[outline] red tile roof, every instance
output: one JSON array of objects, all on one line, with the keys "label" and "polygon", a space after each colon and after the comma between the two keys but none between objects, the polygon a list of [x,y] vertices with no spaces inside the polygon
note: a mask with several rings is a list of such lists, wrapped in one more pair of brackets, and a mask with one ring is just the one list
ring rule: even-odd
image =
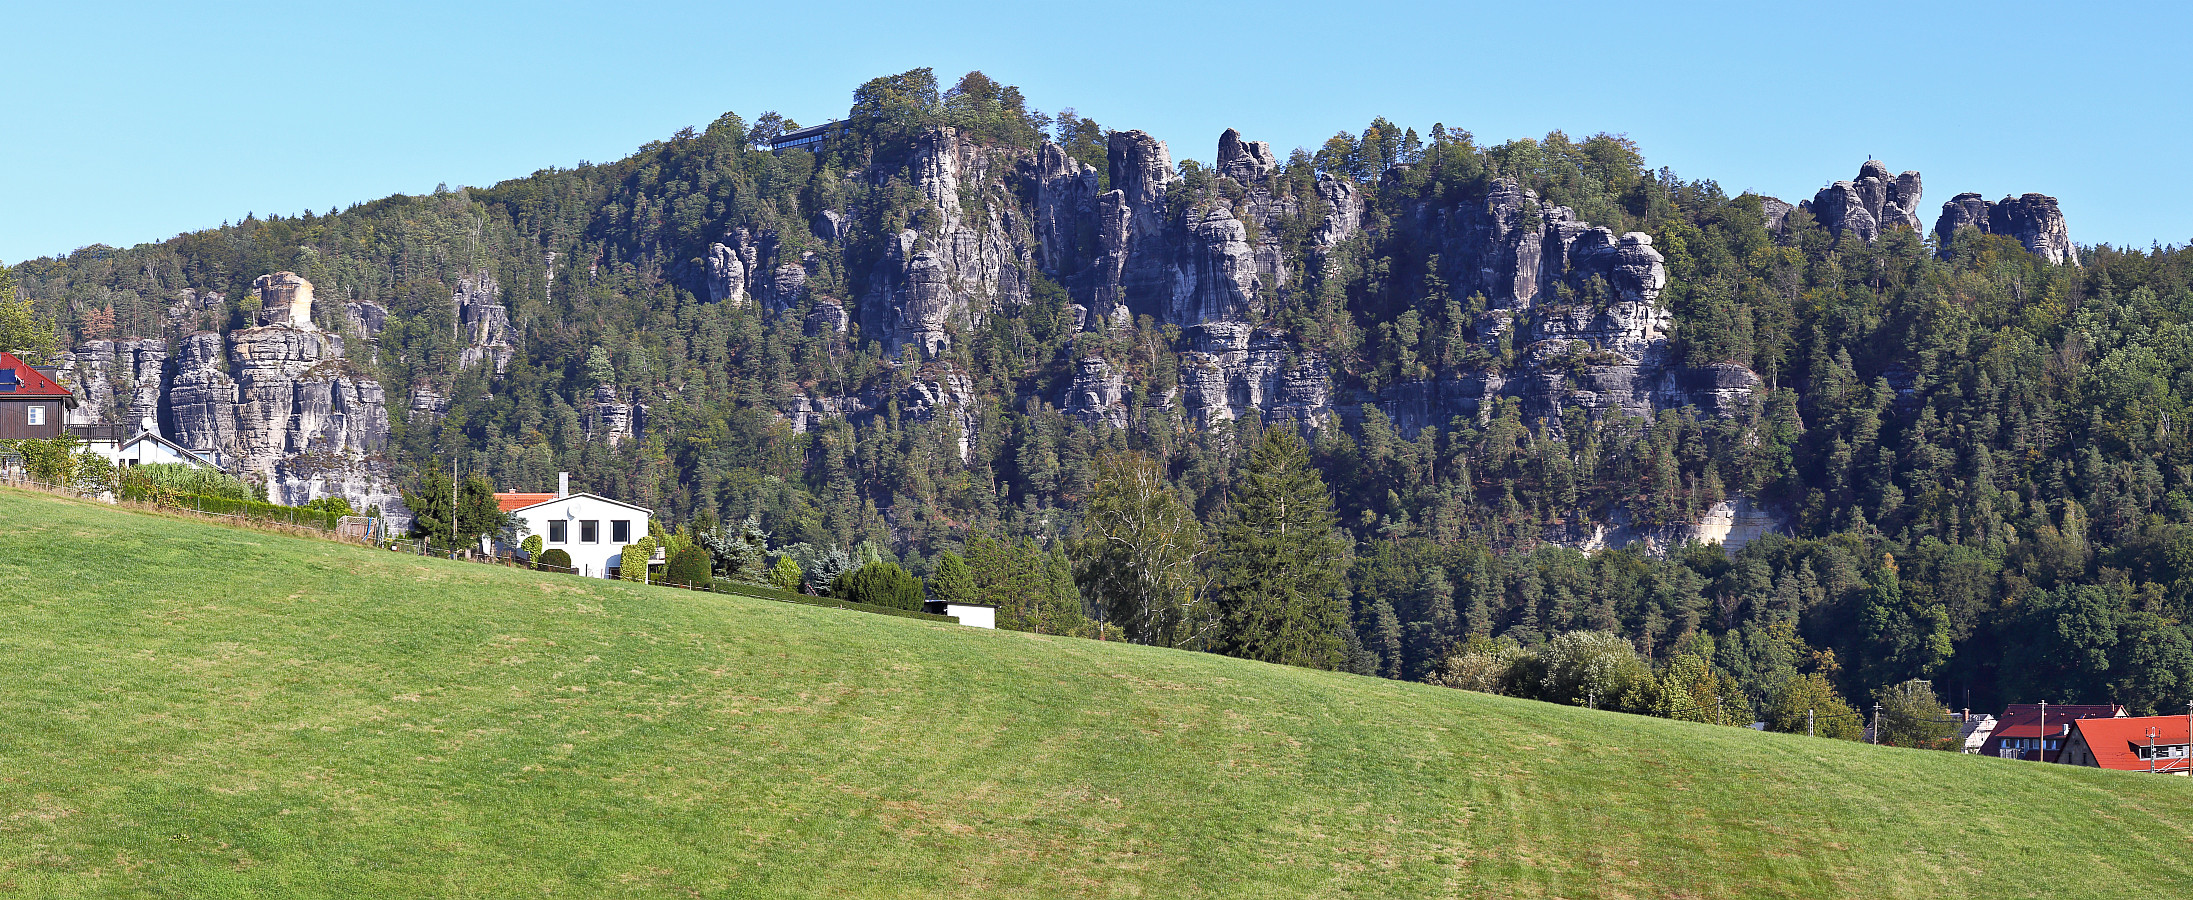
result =
[{"label": "red tile roof", "polygon": [[[2096,705],[2050,704],[2047,708],[2047,735],[2060,738],[2065,732],[2065,727],[2078,720],[2111,718],[2123,715],[2122,707],[2108,704]],[[2013,737],[2029,738],[2042,736],[2043,731],[2038,704],[2010,704],[1999,719],[1998,726],[1991,735],[1996,738]]]},{"label": "red tile roof", "polygon": [[9,353],[0,350],[0,368],[13,368],[19,383],[16,390],[7,394],[9,398],[24,399],[73,398],[72,392]]},{"label": "red tile roof", "polygon": [[495,496],[500,511],[508,512],[556,499],[558,495],[551,493],[497,492]]},{"label": "red tile roof", "polygon": [[[2085,719],[2074,724],[2100,768],[2128,771],[2149,771],[2149,761],[2139,757],[2138,750],[2149,745],[2148,729],[2154,728],[2157,733],[2152,741],[2158,746],[2188,744],[2189,722],[2186,715]],[[2183,772],[2188,768],[2188,758],[2179,757],[2153,760],[2155,771]]]}]

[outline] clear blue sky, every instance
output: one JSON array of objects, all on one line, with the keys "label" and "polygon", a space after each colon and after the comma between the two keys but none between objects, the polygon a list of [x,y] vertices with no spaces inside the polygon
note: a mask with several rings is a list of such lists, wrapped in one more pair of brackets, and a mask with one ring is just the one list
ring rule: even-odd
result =
[{"label": "clear blue sky", "polygon": [[1869,155],[1925,175],[1927,220],[1956,192],[2047,193],[2060,197],[2076,242],[2142,245],[2193,241],[2191,5],[2180,3],[1661,3],[1530,2],[1472,3],[685,3],[65,4],[12,0],[0,14],[0,90],[9,113],[0,140],[0,260],[11,262],[99,243],[129,246],[258,212],[291,214],[450,185],[482,185],[583,159],[603,162],[731,109],[750,119],[770,108],[810,124],[843,113],[851,90],[866,78],[931,65],[946,84],[971,68],[1016,85],[1043,111],[1072,106],[1110,128],[1142,128],[1169,142],[1176,158],[1210,159],[1226,126],[1287,151],[1383,116],[1423,131],[1438,121],[1492,141],[1564,131],[1625,133],[1642,145],[1650,164],[1795,201],[1855,172]]}]

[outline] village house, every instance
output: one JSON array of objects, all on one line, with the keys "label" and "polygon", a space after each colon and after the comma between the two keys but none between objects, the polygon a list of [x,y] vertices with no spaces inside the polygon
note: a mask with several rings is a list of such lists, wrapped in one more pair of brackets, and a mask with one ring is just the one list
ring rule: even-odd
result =
[{"label": "village house", "polygon": [[30,366],[10,353],[0,350],[0,440],[49,439],[63,435],[65,414],[79,404],[74,394],[54,380],[51,372],[41,367]]},{"label": "village house", "polygon": [[2189,772],[2189,725],[2193,725],[2193,718],[2187,715],[2124,717],[2076,720],[2056,762],[2117,770],[2186,776]]},{"label": "village house", "polygon": [[623,567],[622,548],[648,534],[652,510],[590,493],[570,493],[568,473],[559,473],[558,490],[553,494],[512,492],[495,494],[499,509],[514,516],[522,525],[525,534],[542,536],[544,551],[561,549],[570,556],[574,573],[592,577],[616,577]]},{"label": "village house", "polygon": [[1979,749],[1980,754],[2008,759],[2055,761],[2075,722],[2082,719],[2105,719],[2125,716],[2125,709],[2119,705],[2033,704],[2010,704],[1998,719],[1996,727]]},{"label": "village house", "polygon": [[182,464],[198,468],[219,469],[213,461],[158,434],[156,424],[149,418],[141,421],[135,432],[124,426],[95,424],[67,426],[68,432],[84,441],[86,450],[102,457],[120,468],[152,464]]}]

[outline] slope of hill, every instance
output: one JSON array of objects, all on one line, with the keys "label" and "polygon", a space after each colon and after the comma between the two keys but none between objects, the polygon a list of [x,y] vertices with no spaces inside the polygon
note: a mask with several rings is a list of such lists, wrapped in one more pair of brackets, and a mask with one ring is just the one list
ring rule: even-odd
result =
[{"label": "slope of hill", "polygon": [[28,896],[1183,896],[1959,896],[2014,883],[2020,895],[2096,896],[2193,888],[2193,783],[1851,744],[1610,714],[1191,653],[1001,632],[407,557],[0,490],[0,723],[0,892]]}]

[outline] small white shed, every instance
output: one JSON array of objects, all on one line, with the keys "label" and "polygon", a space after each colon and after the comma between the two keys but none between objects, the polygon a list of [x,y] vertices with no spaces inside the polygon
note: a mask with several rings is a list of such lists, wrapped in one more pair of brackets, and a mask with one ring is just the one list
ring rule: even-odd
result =
[{"label": "small white shed", "polygon": [[996,607],[982,604],[951,603],[940,601],[929,601],[924,604],[924,611],[934,614],[949,615],[957,618],[960,624],[971,627],[995,629]]}]

